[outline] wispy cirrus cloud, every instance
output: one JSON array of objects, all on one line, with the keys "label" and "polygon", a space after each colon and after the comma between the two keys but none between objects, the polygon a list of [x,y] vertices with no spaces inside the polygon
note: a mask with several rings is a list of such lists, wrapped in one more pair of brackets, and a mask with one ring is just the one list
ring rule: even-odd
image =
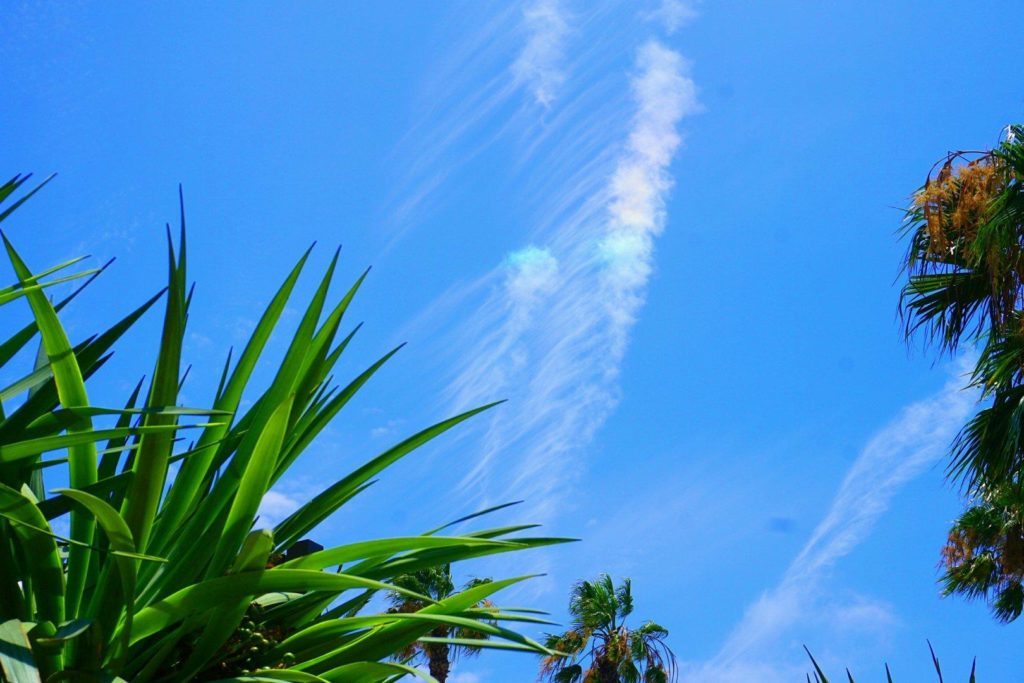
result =
[{"label": "wispy cirrus cloud", "polygon": [[684,0],[661,0],[659,6],[654,10],[648,13],[647,18],[661,23],[667,33],[672,34],[695,19],[698,14],[691,3]]},{"label": "wispy cirrus cloud", "polygon": [[792,658],[802,661],[802,653],[778,648],[779,640],[798,627],[820,626],[822,612],[832,621],[841,616],[852,623],[867,614],[871,623],[881,623],[891,616],[884,605],[858,595],[850,605],[833,604],[824,587],[830,569],[867,538],[900,489],[945,454],[950,441],[976,401],[975,393],[961,389],[966,366],[959,363],[953,377],[937,395],[906,407],[895,420],[872,437],[847,472],[827,512],[777,584],[750,605],[714,658],[691,668],[688,679],[700,683],[718,683],[746,680],[756,671],[758,681],[792,680],[792,675],[803,670]]},{"label": "wispy cirrus cloud", "polygon": [[[653,267],[654,241],[666,226],[665,199],[674,182],[668,168],[682,141],[678,126],[683,117],[699,111],[695,85],[689,75],[689,65],[678,53],[653,40],[638,50],[630,83],[633,113],[625,140],[605,140],[612,164],[587,166],[587,172],[550,196],[561,217],[536,245],[514,253],[492,275],[493,291],[464,330],[464,341],[473,360],[461,367],[449,390],[456,405],[467,406],[495,395],[511,396],[512,402],[492,418],[484,436],[484,451],[465,484],[490,496],[501,496],[511,489],[533,502],[532,515],[552,514],[558,506],[557,494],[581,469],[572,460],[617,405],[617,376]],[[499,455],[507,456],[497,468],[494,461]],[[592,188],[588,195],[579,188]]]},{"label": "wispy cirrus cloud", "polygon": [[536,102],[548,108],[554,100],[560,87],[565,80],[564,45],[569,28],[569,22],[566,9],[560,0],[535,0],[526,6],[523,12],[523,22],[527,37],[526,44],[512,68],[516,82],[529,88]]},{"label": "wispy cirrus cloud", "polygon": [[472,672],[463,672],[461,673],[457,672],[448,678],[450,683],[481,683],[482,679],[480,675]]}]

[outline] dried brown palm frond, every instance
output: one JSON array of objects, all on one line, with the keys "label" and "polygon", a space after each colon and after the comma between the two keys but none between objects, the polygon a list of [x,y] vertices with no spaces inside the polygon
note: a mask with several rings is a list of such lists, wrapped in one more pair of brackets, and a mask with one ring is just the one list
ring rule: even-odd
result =
[{"label": "dried brown palm frond", "polygon": [[990,329],[1002,329],[1022,306],[1024,286],[1024,230],[1020,181],[1023,170],[1017,141],[1007,141],[991,151],[953,151],[936,163],[929,172],[921,189],[914,194],[906,216],[904,231],[911,239],[904,266],[910,278],[901,295],[900,310],[908,338],[920,330],[944,349],[952,352],[962,340],[974,340]]}]

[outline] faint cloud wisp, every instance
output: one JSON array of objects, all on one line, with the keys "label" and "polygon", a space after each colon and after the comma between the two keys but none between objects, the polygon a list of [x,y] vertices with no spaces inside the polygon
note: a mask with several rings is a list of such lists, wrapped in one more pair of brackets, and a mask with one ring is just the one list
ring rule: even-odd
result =
[{"label": "faint cloud wisp", "polygon": [[262,528],[271,528],[281,522],[300,507],[300,499],[277,490],[271,490],[266,492],[259,506],[257,514]]},{"label": "faint cloud wisp", "polygon": [[523,14],[524,27],[528,35],[526,44],[512,68],[517,84],[529,87],[537,103],[548,108],[554,100],[560,87],[566,78],[563,70],[564,44],[569,25],[563,6],[559,0],[537,0],[526,7]]},{"label": "faint cloud wisp", "polygon": [[657,21],[662,24],[667,33],[672,34],[695,19],[698,14],[690,3],[683,0],[661,0],[660,5],[647,15],[648,19]]}]

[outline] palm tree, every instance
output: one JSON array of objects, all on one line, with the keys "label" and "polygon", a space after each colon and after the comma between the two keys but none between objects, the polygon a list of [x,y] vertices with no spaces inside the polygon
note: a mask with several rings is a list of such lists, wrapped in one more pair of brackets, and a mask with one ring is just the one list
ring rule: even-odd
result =
[{"label": "palm tree", "polygon": [[927,178],[907,214],[906,232],[911,240],[905,266],[909,276],[901,296],[900,307],[908,340],[919,332],[938,346],[940,353],[954,353],[963,343],[983,348],[968,384],[980,390],[985,404],[960,431],[952,446],[949,476],[965,486],[969,502],[966,510],[954,524],[942,554],[944,593],[986,599],[1000,621],[1016,620],[1024,606],[1024,526],[1022,516],[1024,497],[1024,182],[1024,126],[1010,126],[1005,141],[988,151],[950,153]]},{"label": "palm tree", "polygon": [[971,384],[980,388],[991,402],[966,425],[954,444],[950,475],[972,486],[1016,479],[1024,467],[1024,412],[1018,408],[1024,396],[1024,184],[1024,127],[1013,126],[1006,141],[991,151],[949,153],[935,177],[930,173],[907,214],[905,230],[911,241],[904,265],[909,277],[901,295],[900,308],[908,341],[918,333],[938,345],[940,353],[953,353],[963,344],[981,344],[983,351],[975,366]]},{"label": "palm tree", "polygon": [[634,610],[630,579],[626,578],[616,588],[610,576],[603,574],[594,581],[579,581],[572,589],[569,610],[572,617],[572,628],[564,633],[547,637],[546,646],[565,656],[548,656],[542,662],[541,677],[555,683],[664,683],[677,680],[676,659],[665,641],[669,633],[664,627],[649,621],[634,629],[627,627],[626,620]]},{"label": "palm tree", "polygon": [[985,487],[954,524],[942,554],[944,570],[943,581],[945,594],[961,594],[971,598],[986,598],[997,620],[1008,622],[1015,620],[1024,610],[1024,496],[1019,486],[1004,485]]},{"label": "palm tree", "polygon": [[[459,656],[472,656],[479,653],[479,647],[465,644],[455,645],[451,640],[486,640],[488,635],[479,631],[451,625],[441,624],[428,633],[426,638],[415,641],[396,654],[395,658],[404,661],[420,660],[426,663],[431,676],[440,683],[446,683],[452,665]],[[413,592],[439,602],[456,593],[449,563],[394,577],[392,584],[400,589]],[[428,603],[411,597],[407,594],[394,592],[389,597],[392,604],[389,613],[414,613],[426,607]],[[490,578],[475,578],[466,583],[466,589],[492,582]],[[490,603],[486,601],[476,607],[490,607]]]}]

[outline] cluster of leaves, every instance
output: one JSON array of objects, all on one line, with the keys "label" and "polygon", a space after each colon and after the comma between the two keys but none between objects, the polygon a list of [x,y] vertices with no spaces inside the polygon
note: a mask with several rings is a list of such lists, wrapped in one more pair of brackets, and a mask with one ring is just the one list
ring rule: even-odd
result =
[{"label": "cluster of leaves", "polygon": [[982,348],[969,383],[983,393],[984,405],[966,424],[953,442],[949,476],[966,488],[968,503],[964,514],[953,524],[943,555],[945,593],[987,600],[998,620],[1013,621],[1024,611],[1024,488],[1024,285],[1024,127],[1010,126],[1005,140],[991,151],[952,153],[946,157],[934,179],[931,172],[908,212],[906,230],[910,244],[906,260],[908,278],[900,303],[908,338],[918,333],[938,345],[941,353],[953,353],[964,343]]},{"label": "cluster of leaves", "polygon": [[[393,579],[466,559],[557,543],[564,539],[524,536],[531,526],[491,528],[456,536],[441,535],[448,526],[407,537],[374,539],[310,552],[303,537],[373,482],[381,472],[422,445],[490,406],[473,409],[415,434],[340,477],[271,529],[256,528],[259,503],[317,436],[397,349],[390,351],[345,385],[335,386],[332,372],[359,326],[343,336],[342,319],[363,276],[334,304],[327,302],[338,254],[318,281],[267,387],[249,386],[255,369],[268,363],[264,352],[310,254],[303,254],[275,294],[238,357],[227,359],[210,409],[178,407],[183,374],[182,347],[192,292],[187,280],[184,211],[176,245],[168,227],[168,286],[108,329],[73,345],[57,315],[82,289],[53,304],[45,288],[81,277],[86,285],[100,273],[87,270],[66,275],[81,259],[33,273],[4,236],[4,242],[17,282],[0,290],[0,305],[25,300],[33,318],[0,345],[0,365],[10,376],[21,353],[37,336],[41,343],[34,363],[0,395],[0,521],[0,680],[15,683],[67,680],[112,681],[390,681],[408,674],[430,677],[393,657],[423,640],[440,625],[472,626],[482,636],[474,643],[552,655],[552,650],[500,624],[541,620],[522,611],[500,609],[486,600],[522,578],[496,580],[431,597]],[[151,380],[139,382],[120,408],[91,405],[86,382],[108,362],[115,342],[163,298],[165,313]],[[40,188],[10,202],[27,178],[17,177],[0,187],[0,222]],[[367,613],[372,596],[399,594],[417,603],[416,610]],[[69,485],[49,492],[43,477],[51,471]]]},{"label": "cluster of leaves", "polygon": [[572,628],[564,633],[548,636],[546,646],[559,654],[547,656],[542,663],[541,676],[556,683],[666,683],[677,679],[676,659],[666,643],[668,632],[664,627],[649,621],[634,629],[625,623],[634,610],[630,579],[625,579],[616,587],[609,575],[601,575],[596,581],[579,581],[573,588],[570,601]]},{"label": "cluster of leaves", "polygon": [[1013,485],[983,486],[969,506],[954,523],[942,553],[942,560],[945,571],[943,578],[943,589],[946,594],[960,594],[972,598],[984,598],[991,595],[991,608],[997,619],[1006,622],[1013,621],[1020,616],[1024,602],[1024,502],[1021,487]]},{"label": "cluster of leaves", "polygon": [[[813,671],[807,674],[806,679],[807,683],[830,683],[830,679],[826,675],[809,650],[805,648],[813,666]],[[944,680],[940,663],[929,641],[928,646],[932,662],[936,672],[937,678],[939,683],[943,683]],[[976,661],[973,662],[969,676],[968,683],[976,683]],[[886,663],[885,670],[887,683],[893,683],[893,679],[888,665]],[[848,668],[845,672],[848,683],[856,683],[855,679]]]},{"label": "cluster of leaves", "polygon": [[1004,220],[993,221],[992,203],[1013,184],[1013,170],[1002,153],[1009,149],[986,152],[954,152],[946,156],[935,179],[929,174],[924,185],[914,196],[904,227],[910,242],[905,265],[910,277],[900,299],[907,335],[922,331],[943,350],[954,350],[963,341],[973,341],[990,326],[1001,327],[1012,313],[1020,289],[1022,272],[1017,266],[1019,253],[1008,259],[1001,257],[1007,250],[1020,251],[1009,237]]}]

